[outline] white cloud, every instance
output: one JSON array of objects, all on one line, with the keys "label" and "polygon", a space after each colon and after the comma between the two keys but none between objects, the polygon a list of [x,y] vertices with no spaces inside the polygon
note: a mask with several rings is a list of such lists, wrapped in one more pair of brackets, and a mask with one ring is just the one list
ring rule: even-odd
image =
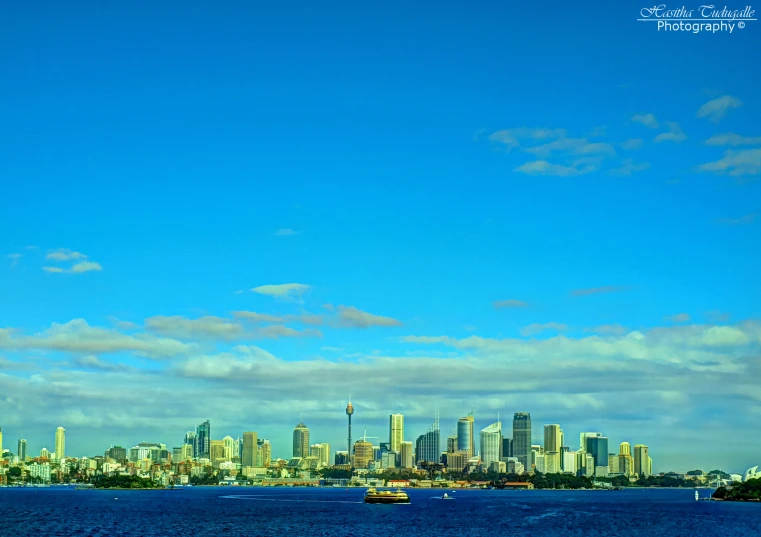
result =
[{"label": "white cloud", "polygon": [[741,100],[735,97],[727,95],[725,95],[707,102],[701,106],[696,115],[699,118],[706,118],[713,122],[718,122],[723,118],[728,110],[741,107],[743,104]]},{"label": "white cloud", "polygon": [[574,290],[570,293],[574,296],[585,296],[597,294],[611,293],[616,292],[624,291],[630,288],[626,286],[600,286],[602,287],[579,289]]},{"label": "white cloud", "polygon": [[641,138],[632,138],[625,141],[621,143],[621,147],[626,150],[635,150],[639,149],[643,146],[644,142]]},{"label": "white cloud", "polygon": [[322,333],[318,330],[312,329],[298,330],[282,325],[275,324],[256,329],[255,334],[257,337],[271,339],[308,337],[322,337]]},{"label": "white cloud", "polygon": [[96,354],[126,352],[133,352],[138,355],[150,358],[166,358],[189,353],[196,348],[196,344],[190,344],[167,338],[160,338],[145,334],[127,335],[115,330],[91,326],[83,319],[75,319],[63,324],[53,323],[50,328],[33,336],[23,336],[7,329],[0,329],[0,348],[16,349],[49,350],[76,353]]},{"label": "white cloud", "polygon": [[568,329],[567,325],[560,323],[552,322],[540,324],[541,323],[534,323],[521,329],[521,336],[530,336],[538,334],[545,331],[565,331]]},{"label": "white cloud", "polygon": [[651,166],[648,162],[635,163],[633,159],[629,158],[625,159],[620,167],[612,169],[607,172],[609,175],[616,176],[629,176],[633,173],[646,170]]},{"label": "white cloud", "polygon": [[87,256],[79,252],[68,250],[70,249],[60,248],[60,249],[48,252],[45,258],[49,260],[60,261],[64,261],[82,259],[86,258]]},{"label": "white cloud", "polygon": [[301,231],[297,231],[289,228],[280,228],[282,229],[278,229],[275,233],[274,232],[275,236],[291,236],[301,234]]},{"label": "white cloud", "polygon": [[250,289],[255,293],[270,296],[282,301],[291,301],[300,302],[302,295],[308,292],[311,288],[309,285],[297,283],[287,283],[289,284],[268,285],[264,285]]},{"label": "white cloud", "polygon": [[557,152],[578,155],[605,154],[610,155],[615,154],[615,149],[608,143],[590,142],[585,138],[561,138],[548,143],[532,147],[526,148],[525,151],[533,154],[541,158],[546,158]]},{"label": "white cloud", "polygon": [[496,308],[517,308],[528,307],[528,303],[520,300],[514,299],[508,299],[506,300],[495,301],[493,305]]},{"label": "white cloud", "polygon": [[686,139],[686,136],[679,125],[675,122],[666,122],[669,128],[669,132],[660,134],[655,137],[654,142],[659,143],[667,141],[680,142]]},{"label": "white cloud", "polygon": [[724,152],[723,156],[720,160],[700,165],[698,169],[701,171],[711,172],[719,174],[727,174],[732,176],[756,175],[761,174],[761,147],[754,149],[728,150]]},{"label": "white cloud", "polygon": [[758,215],[757,213],[752,213],[736,218],[721,218],[717,221],[721,224],[728,225],[736,225],[749,224],[755,221]]},{"label": "white cloud", "polygon": [[745,137],[731,132],[714,135],[705,142],[706,145],[721,146],[731,146],[754,145],[761,145],[761,136],[757,137]]},{"label": "white cloud", "polygon": [[213,316],[206,316],[195,319],[190,319],[180,316],[156,316],[145,319],[145,326],[150,331],[181,339],[208,338],[230,340],[243,337],[245,333],[244,327],[240,324],[231,320]]},{"label": "white cloud", "polygon": [[655,116],[651,113],[647,113],[645,114],[640,114],[634,115],[631,119],[631,121],[638,123],[650,128],[658,128],[659,124]]},{"label": "white cloud", "polygon": [[580,163],[578,162],[568,166],[557,164],[553,164],[545,160],[540,160],[526,163],[514,169],[514,171],[531,175],[541,175],[565,177],[582,175],[596,171],[599,167],[589,162]]},{"label": "white cloud", "polygon": [[685,313],[680,313],[670,316],[666,317],[663,319],[676,323],[681,323],[690,321],[691,318],[689,314]]},{"label": "white cloud", "polygon": [[92,271],[101,271],[102,267],[99,263],[95,262],[79,262],[72,266],[69,272],[74,273],[82,273]]},{"label": "white cloud", "polygon": [[338,324],[340,327],[361,328],[367,328],[376,326],[381,327],[401,326],[402,322],[394,318],[377,315],[362,311],[354,307],[338,306]]},{"label": "white cloud", "polygon": [[284,322],[284,318],[282,316],[278,316],[248,311],[233,311],[232,313],[233,317],[245,320],[254,323],[280,323]]},{"label": "white cloud", "polygon": [[44,266],[43,265],[42,270],[51,273],[63,273],[67,271],[59,267],[48,266]]}]

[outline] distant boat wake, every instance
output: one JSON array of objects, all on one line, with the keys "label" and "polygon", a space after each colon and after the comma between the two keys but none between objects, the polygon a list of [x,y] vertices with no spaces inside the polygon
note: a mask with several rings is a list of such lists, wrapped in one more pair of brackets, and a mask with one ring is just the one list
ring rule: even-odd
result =
[{"label": "distant boat wake", "polygon": [[360,504],[365,503],[360,501],[330,500],[320,500],[298,499],[288,499],[271,496],[249,495],[226,495],[219,498],[226,499],[258,501],[287,502],[312,503],[332,503],[355,504]]}]

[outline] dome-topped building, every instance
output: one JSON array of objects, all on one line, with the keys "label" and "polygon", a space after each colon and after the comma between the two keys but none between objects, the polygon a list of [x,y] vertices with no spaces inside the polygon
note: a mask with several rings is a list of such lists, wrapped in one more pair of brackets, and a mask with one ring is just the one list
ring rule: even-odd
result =
[{"label": "dome-topped building", "polygon": [[756,479],[761,478],[761,471],[759,470],[759,466],[755,466],[751,468],[750,468],[746,471],[744,475],[743,480],[745,482],[751,479]]}]

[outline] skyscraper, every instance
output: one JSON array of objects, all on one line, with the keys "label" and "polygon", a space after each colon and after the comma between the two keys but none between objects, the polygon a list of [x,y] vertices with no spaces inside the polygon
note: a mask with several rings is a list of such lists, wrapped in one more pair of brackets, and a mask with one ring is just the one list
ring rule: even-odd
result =
[{"label": "skyscraper", "polygon": [[241,461],[241,467],[253,467],[257,466],[258,444],[258,436],[256,432],[243,432],[243,449]]},{"label": "skyscraper", "polygon": [[641,444],[634,445],[634,472],[640,476],[651,476],[648,462],[649,458],[649,450],[648,446]]},{"label": "skyscraper", "polygon": [[530,413],[518,412],[514,414],[513,427],[513,454],[523,465],[527,470],[531,468],[531,422]]},{"label": "skyscraper", "polygon": [[26,460],[27,452],[27,440],[25,439],[19,439],[18,441],[18,445],[17,454],[20,459],[22,462]]},{"label": "skyscraper", "polygon": [[457,451],[463,451],[467,452],[469,456],[472,456],[473,448],[473,421],[468,417],[461,417],[457,423]]},{"label": "skyscraper", "polygon": [[211,441],[210,422],[207,420],[198,426],[194,440],[194,458],[210,458],[211,453]]},{"label": "skyscraper", "polygon": [[480,456],[483,464],[488,467],[491,463],[500,461],[502,448],[502,435],[501,422],[498,421],[481,430],[480,435]]},{"label": "skyscraper", "polygon": [[[604,471],[607,475],[608,467],[608,438],[602,436],[586,437],[586,452],[592,456],[594,460],[594,469],[595,475],[600,475],[600,471]],[[605,470],[598,471],[598,468],[604,468]]]},{"label": "skyscraper", "polygon": [[56,429],[55,440],[55,447],[56,459],[61,460],[65,458],[65,430],[63,427],[59,427]]},{"label": "skyscraper", "polygon": [[544,426],[544,441],[545,467],[547,473],[556,473],[560,471],[561,465],[562,431],[559,424],[550,424]]},{"label": "skyscraper", "polygon": [[416,462],[439,462],[441,454],[440,445],[439,417],[437,412],[434,421],[427,433],[418,437],[416,444]]},{"label": "skyscraper", "polygon": [[358,469],[363,469],[367,468],[369,463],[374,460],[373,445],[368,441],[363,439],[356,442],[354,446],[354,466]]},{"label": "skyscraper", "polygon": [[586,439],[590,437],[601,437],[602,435],[601,433],[597,432],[583,432],[581,433],[580,434],[580,450],[586,451],[587,447]]},{"label": "skyscraper", "polygon": [[307,427],[303,422],[301,422],[294,428],[293,435],[293,457],[298,457],[305,458],[309,456],[309,431]]},{"label": "skyscraper", "polygon": [[389,423],[389,436],[390,450],[398,452],[401,450],[401,444],[404,440],[404,416],[398,413],[390,414]]},{"label": "skyscraper", "polygon": [[259,439],[258,442],[259,449],[258,450],[257,466],[262,467],[269,468],[271,460],[271,444],[269,440],[263,439],[265,440]]},{"label": "skyscraper", "polygon": [[412,468],[414,464],[413,453],[413,445],[411,441],[403,441],[401,447],[401,451],[400,455],[401,461],[400,466],[403,468]]},{"label": "skyscraper", "polygon": [[230,436],[225,436],[223,439],[224,452],[224,456],[225,460],[229,461],[238,456],[236,449],[236,444],[234,439]]}]

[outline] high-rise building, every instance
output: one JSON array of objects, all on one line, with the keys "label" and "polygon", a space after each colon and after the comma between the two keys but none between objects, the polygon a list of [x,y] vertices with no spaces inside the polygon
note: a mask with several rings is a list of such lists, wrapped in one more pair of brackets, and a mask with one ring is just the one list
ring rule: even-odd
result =
[{"label": "high-rise building", "polygon": [[40,452],[40,458],[51,458],[51,454],[47,448],[43,447]]},{"label": "high-rise building", "polygon": [[191,444],[183,444],[182,449],[182,456],[181,461],[184,462],[188,461],[192,461],[194,456],[194,446]]},{"label": "high-rise building", "polygon": [[601,437],[602,435],[601,433],[597,432],[583,432],[581,433],[580,434],[580,450],[582,450],[586,451],[586,445],[587,447],[586,439],[590,437]]},{"label": "high-rise building", "polygon": [[416,463],[424,462],[439,462],[441,454],[440,445],[439,417],[437,412],[434,421],[427,433],[418,437],[416,444]]},{"label": "high-rise building", "polygon": [[502,447],[502,435],[501,422],[498,421],[481,430],[480,435],[480,452],[481,460],[484,466],[488,467],[494,462],[500,462]]},{"label": "high-rise building", "polygon": [[358,469],[366,469],[371,461],[374,461],[374,456],[373,447],[371,443],[365,440],[358,440],[354,445],[354,466]]},{"label": "high-rise building", "polygon": [[651,475],[648,464],[649,454],[649,450],[648,446],[641,444],[634,445],[633,468],[634,473],[640,476],[647,476]]},{"label": "high-rise building", "polygon": [[270,441],[266,439],[259,439],[257,442],[258,446],[258,450],[256,466],[259,467],[269,468],[271,461],[271,449],[272,449]]},{"label": "high-rise building", "polygon": [[563,451],[563,464],[562,468],[564,473],[576,474],[577,470],[577,453],[570,451]]},{"label": "high-rise building", "polygon": [[[586,452],[592,456],[594,460],[595,475],[600,475],[596,468],[608,468],[608,438],[602,436],[586,437]],[[605,473],[607,474],[607,469]]]},{"label": "high-rise building", "polygon": [[631,453],[631,445],[627,442],[621,442],[617,463],[617,471],[627,476],[633,475],[634,471],[634,460]]},{"label": "high-rise building", "polygon": [[198,426],[194,440],[194,458],[204,458],[211,459],[211,441],[210,422],[207,420]]},{"label": "high-rise building", "polygon": [[462,451],[467,452],[469,458],[472,456],[474,451],[473,446],[473,422],[472,417],[470,414],[469,416],[460,418],[457,423],[457,451]]},{"label": "high-rise building", "polygon": [[27,454],[27,440],[25,439],[19,439],[18,441],[18,445],[17,454],[20,460],[23,462],[26,460]]},{"label": "high-rise building", "polygon": [[513,457],[513,450],[512,439],[508,438],[503,438],[502,445],[502,459],[504,460],[508,458]]},{"label": "high-rise building", "polygon": [[210,454],[209,458],[213,461],[225,460],[225,448],[223,440],[211,440],[210,445]]},{"label": "high-rise building", "polygon": [[514,414],[513,425],[513,454],[526,469],[531,469],[531,422],[530,413],[518,412]]},{"label": "high-rise building", "polygon": [[258,444],[258,436],[256,432],[243,432],[243,451],[241,459],[241,467],[253,467],[257,466]]},{"label": "high-rise building", "polygon": [[330,460],[331,448],[330,443],[321,442],[320,457],[320,462],[326,466],[330,466]]},{"label": "high-rise building", "polygon": [[453,453],[458,450],[457,449],[457,440],[458,440],[456,435],[451,435],[447,437],[447,453]]},{"label": "high-rise building", "polygon": [[411,441],[404,441],[402,443],[400,455],[401,461],[400,466],[403,468],[412,468],[414,464],[413,449],[413,445]]},{"label": "high-rise building", "polygon": [[469,459],[469,455],[467,451],[455,451],[455,452],[447,454],[447,468],[448,472],[462,472],[465,467],[468,463]]},{"label": "high-rise building", "polygon": [[615,474],[621,473],[619,467],[619,458],[617,454],[613,453],[608,453],[608,461],[607,465],[610,473]]},{"label": "high-rise building", "polygon": [[61,460],[65,458],[65,429],[62,427],[57,427],[55,435],[55,445],[56,459]]},{"label": "high-rise building", "polygon": [[235,440],[230,436],[226,436],[223,438],[224,452],[224,457],[226,461],[231,461],[235,455],[237,456]]},{"label": "high-rise building", "polygon": [[303,422],[301,422],[294,428],[293,435],[293,457],[298,457],[305,458],[309,456],[309,430]]},{"label": "high-rise building", "polygon": [[184,442],[182,443],[190,445],[195,446],[195,442],[196,434],[194,431],[187,431],[185,435]]},{"label": "high-rise building", "polygon": [[556,473],[560,472],[561,466],[562,432],[559,424],[550,424],[544,426],[544,448],[546,473]]},{"label": "high-rise building", "polygon": [[350,464],[348,452],[344,451],[336,451],[334,459],[335,459],[335,465],[339,466],[344,465],[348,465]]},{"label": "high-rise building", "polygon": [[118,461],[123,461],[127,459],[127,450],[120,446],[111,446],[104,454],[106,458],[112,459]]},{"label": "high-rise building", "polygon": [[652,458],[648,456],[648,461],[647,472],[647,476],[652,475],[652,471],[653,463]]},{"label": "high-rise building", "polygon": [[404,415],[397,413],[389,415],[389,442],[391,451],[401,451],[401,444],[404,440]]}]

